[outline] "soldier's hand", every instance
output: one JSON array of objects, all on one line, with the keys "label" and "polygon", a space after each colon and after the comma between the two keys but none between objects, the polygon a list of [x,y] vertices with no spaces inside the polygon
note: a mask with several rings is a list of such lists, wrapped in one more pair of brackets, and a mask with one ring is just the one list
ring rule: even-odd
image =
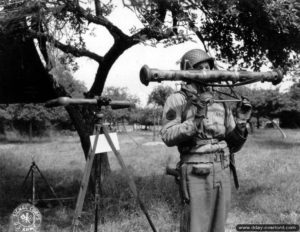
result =
[{"label": "soldier's hand", "polygon": [[244,127],[246,127],[246,123],[247,123],[251,116],[252,110],[252,106],[250,102],[247,98],[242,98],[242,101],[237,104],[236,112],[237,124],[239,124]]},{"label": "soldier's hand", "polygon": [[212,103],[213,99],[213,96],[211,92],[205,92],[203,93],[202,93],[198,95],[194,95],[192,99],[192,104],[196,106],[198,108],[203,108],[207,106],[207,104]]},{"label": "soldier's hand", "polygon": [[197,127],[198,127],[203,119],[204,118],[207,116],[207,106],[213,102],[213,96],[211,92],[204,92],[197,96],[192,100],[192,103],[196,108],[197,109],[195,115],[195,123]]}]

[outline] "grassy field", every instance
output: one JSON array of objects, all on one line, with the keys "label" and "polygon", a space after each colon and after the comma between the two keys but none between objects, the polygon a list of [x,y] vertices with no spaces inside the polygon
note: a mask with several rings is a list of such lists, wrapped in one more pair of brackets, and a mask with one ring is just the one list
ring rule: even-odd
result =
[{"label": "grassy field", "polygon": [[[284,141],[278,132],[271,130],[260,130],[251,135],[243,148],[236,156],[240,184],[240,188],[237,192],[232,185],[232,205],[227,224],[227,231],[235,231],[236,224],[253,223],[299,223],[300,219],[300,130],[286,130],[287,137]],[[55,136],[51,138],[34,139],[32,143],[17,139],[0,142],[0,231],[9,231],[9,216],[15,207],[20,203],[24,195],[26,188],[21,189],[21,185],[30,166],[33,158],[60,197],[76,197],[85,162],[77,136]],[[156,226],[159,231],[179,231],[179,198],[177,188],[172,177],[166,176],[164,172],[167,164],[175,165],[179,157],[176,148],[169,148],[160,143],[159,137],[152,143],[152,133],[142,132],[131,132],[127,134],[119,134],[121,154],[135,179],[142,197]],[[151,231],[143,214],[136,203],[118,164],[114,156],[111,152],[109,156],[112,173],[103,185],[104,191],[101,206],[101,223],[99,231],[124,231]],[[64,207],[60,207],[55,201],[38,206],[43,216],[43,224],[42,231],[69,231],[72,220],[72,213],[75,207],[75,200],[64,201]],[[93,205],[92,196],[89,194],[85,202],[83,216],[81,220],[83,231],[93,231]],[[37,190],[40,198],[51,197],[50,191],[48,191],[44,182],[38,179]]]}]

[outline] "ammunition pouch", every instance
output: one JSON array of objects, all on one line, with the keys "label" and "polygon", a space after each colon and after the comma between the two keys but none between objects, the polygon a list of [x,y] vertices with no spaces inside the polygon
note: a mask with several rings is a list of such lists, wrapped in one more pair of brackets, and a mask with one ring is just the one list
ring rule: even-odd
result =
[{"label": "ammunition pouch", "polygon": [[194,164],[192,167],[192,174],[199,176],[206,176],[210,174],[212,166],[209,164],[204,163],[202,164]]}]

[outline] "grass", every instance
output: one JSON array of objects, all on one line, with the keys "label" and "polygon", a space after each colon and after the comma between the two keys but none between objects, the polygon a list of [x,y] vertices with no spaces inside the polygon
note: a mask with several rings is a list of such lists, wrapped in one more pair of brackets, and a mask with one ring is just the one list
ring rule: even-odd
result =
[{"label": "grass", "polygon": [[[238,192],[232,187],[232,206],[227,222],[227,231],[235,231],[236,224],[255,223],[299,223],[300,219],[300,130],[286,130],[287,139],[282,140],[278,131],[271,130],[259,130],[250,136],[244,147],[236,156],[240,185]],[[25,192],[20,187],[29,168],[33,157],[37,164],[60,197],[77,196],[80,182],[85,162],[78,137],[74,136],[57,136],[50,139],[40,138],[36,139],[31,143],[27,143],[23,140],[3,141],[0,145],[0,231],[8,231],[9,225],[9,215],[19,203]],[[169,148],[158,142],[152,143],[152,132],[134,132],[127,134],[119,134],[119,138],[122,156],[134,177],[142,198],[155,224],[159,231],[178,231],[180,206],[177,187],[172,177],[166,176],[164,172],[167,164],[174,166],[179,158],[179,155],[176,148]],[[102,184],[104,190],[101,202],[101,223],[99,231],[151,231],[145,217],[133,197],[117,161],[113,153],[108,153],[113,174]],[[43,217],[43,224],[42,231],[69,231],[72,220],[72,214],[75,207],[75,200],[64,202],[65,207],[58,206],[56,202],[48,203],[39,207]],[[93,206],[92,195],[89,194],[85,202],[83,216],[81,220],[83,231],[93,231]],[[37,186],[41,197],[51,197],[50,193],[43,182],[39,179]]]}]

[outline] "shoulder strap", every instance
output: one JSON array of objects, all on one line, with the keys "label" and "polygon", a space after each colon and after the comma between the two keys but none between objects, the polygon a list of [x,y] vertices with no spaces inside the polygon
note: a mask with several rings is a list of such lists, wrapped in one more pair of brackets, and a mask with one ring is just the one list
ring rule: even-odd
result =
[{"label": "shoulder strap", "polygon": [[227,129],[228,126],[228,107],[226,103],[224,102],[223,101],[224,111],[225,111],[224,124]]}]

